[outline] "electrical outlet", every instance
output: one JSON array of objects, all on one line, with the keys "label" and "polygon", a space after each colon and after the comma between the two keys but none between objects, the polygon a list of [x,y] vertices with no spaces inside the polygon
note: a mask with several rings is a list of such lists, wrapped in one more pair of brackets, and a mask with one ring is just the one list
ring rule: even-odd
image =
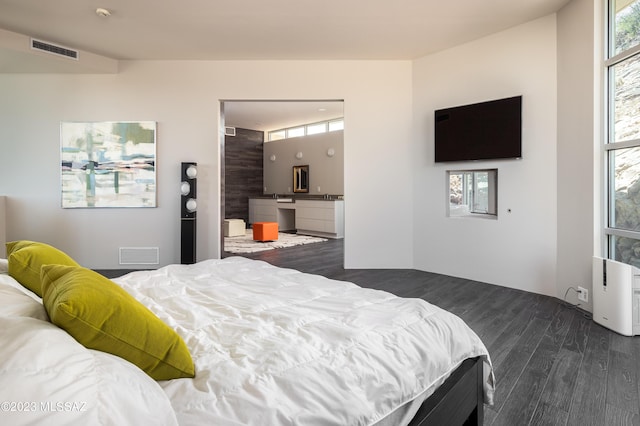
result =
[{"label": "electrical outlet", "polygon": [[578,287],[578,299],[583,302],[587,303],[588,301],[588,290],[582,287]]}]

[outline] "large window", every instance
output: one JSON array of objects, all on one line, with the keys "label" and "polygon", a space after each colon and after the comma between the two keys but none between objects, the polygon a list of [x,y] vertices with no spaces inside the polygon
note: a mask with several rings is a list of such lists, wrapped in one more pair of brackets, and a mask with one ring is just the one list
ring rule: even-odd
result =
[{"label": "large window", "polygon": [[607,115],[607,130],[604,145],[606,158],[607,218],[605,233],[607,240],[608,257],[626,263],[640,267],[640,0],[608,0],[608,17],[606,65]]},{"label": "large window", "polygon": [[497,213],[497,169],[489,169],[485,170],[463,170],[447,171],[448,191],[449,207],[448,216],[453,217],[467,216],[490,217],[496,217]]}]

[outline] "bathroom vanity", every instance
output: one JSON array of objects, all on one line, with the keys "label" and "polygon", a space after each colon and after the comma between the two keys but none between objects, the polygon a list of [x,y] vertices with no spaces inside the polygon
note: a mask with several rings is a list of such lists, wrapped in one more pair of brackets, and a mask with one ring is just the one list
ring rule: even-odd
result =
[{"label": "bathroom vanity", "polygon": [[303,199],[290,197],[262,198],[249,198],[249,223],[264,222],[277,222],[281,231],[295,231],[300,234],[310,235],[331,238],[344,238],[344,200],[328,199]]}]

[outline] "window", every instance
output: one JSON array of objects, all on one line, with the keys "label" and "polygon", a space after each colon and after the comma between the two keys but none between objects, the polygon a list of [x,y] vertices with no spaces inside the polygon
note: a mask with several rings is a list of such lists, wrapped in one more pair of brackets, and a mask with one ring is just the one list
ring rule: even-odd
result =
[{"label": "window", "polygon": [[283,129],[283,130],[274,131],[269,133],[269,140],[272,141],[284,139],[286,138],[286,130]]},{"label": "window", "polygon": [[329,131],[333,131],[342,130],[344,129],[344,120],[340,119],[341,120],[337,120],[331,121],[327,124],[329,124]]},{"label": "window", "polygon": [[459,170],[447,172],[448,192],[448,216],[453,217],[469,216],[490,217],[497,218],[497,169],[490,169],[486,170]]},{"label": "window", "polygon": [[307,135],[311,135],[316,134],[323,133],[327,132],[327,124],[328,123],[324,122],[323,123],[319,123],[315,124],[307,125]]},{"label": "window", "polygon": [[607,129],[604,147],[606,158],[606,175],[607,201],[605,235],[607,239],[607,254],[609,258],[640,267],[640,121],[639,117],[640,107],[640,0],[609,0],[608,27],[607,35],[605,67],[607,98],[606,107],[607,121]]},{"label": "window", "polygon": [[326,121],[308,124],[282,129],[280,129],[268,132],[267,141],[274,141],[283,139],[323,133],[343,130],[344,126],[344,121],[341,117],[340,119],[334,119]]},{"label": "window", "polygon": [[298,127],[290,128],[286,130],[287,138],[291,138],[303,136],[305,135],[305,126],[300,126],[302,127]]}]

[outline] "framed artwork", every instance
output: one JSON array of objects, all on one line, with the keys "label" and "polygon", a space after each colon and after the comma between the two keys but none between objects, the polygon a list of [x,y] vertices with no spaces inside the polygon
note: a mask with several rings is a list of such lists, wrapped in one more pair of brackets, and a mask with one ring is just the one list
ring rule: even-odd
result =
[{"label": "framed artwork", "polygon": [[63,208],[152,207],[156,207],[156,121],[140,121],[122,122],[106,121],[104,122],[61,122],[61,200]]}]

